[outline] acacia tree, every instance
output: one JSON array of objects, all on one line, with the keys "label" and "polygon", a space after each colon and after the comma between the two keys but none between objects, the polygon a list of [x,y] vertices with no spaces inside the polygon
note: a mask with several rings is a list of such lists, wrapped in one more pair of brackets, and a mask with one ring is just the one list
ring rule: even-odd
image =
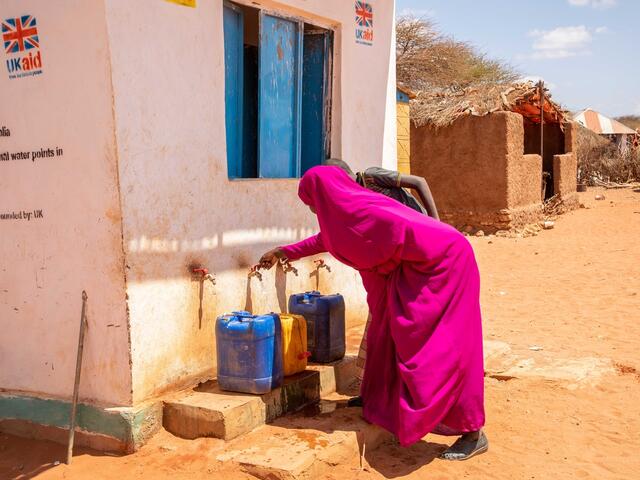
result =
[{"label": "acacia tree", "polygon": [[396,25],[396,58],[397,80],[416,92],[424,90],[444,88],[457,89],[484,83],[506,83],[515,81],[520,75],[510,65],[498,60],[491,59],[468,43],[458,41],[439,32],[434,23],[426,19],[408,16],[398,18]]}]

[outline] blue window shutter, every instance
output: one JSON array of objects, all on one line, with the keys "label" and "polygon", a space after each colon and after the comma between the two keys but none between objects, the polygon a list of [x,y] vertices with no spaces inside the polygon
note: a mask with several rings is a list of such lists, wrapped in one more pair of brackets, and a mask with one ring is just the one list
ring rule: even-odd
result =
[{"label": "blue window shutter", "polygon": [[242,159],[243,155],[242,149],[243,123],[243,58],[244,54],[243,43],[243,11],[225,1],[223,15],[225,64],[225,119],[228,174],[230,178],[243,177]]},{"label": "blue window shutter", "polygon": [[300,123],[302,68],[302,23],[274,16],[262,11],[260,15],[258,136],[258,171],[261,178],[287,178],[300,176]]},{"label": "blue window shutter", "polygon": [[302,174],[312,167],[321,164],[327,157],[328,146],[327,133],[328,100],[330,80],[330,42],[331,38],[329,32],[313,32],[304,35],[303,81],[302,106],[302,123],[301,162]]}]

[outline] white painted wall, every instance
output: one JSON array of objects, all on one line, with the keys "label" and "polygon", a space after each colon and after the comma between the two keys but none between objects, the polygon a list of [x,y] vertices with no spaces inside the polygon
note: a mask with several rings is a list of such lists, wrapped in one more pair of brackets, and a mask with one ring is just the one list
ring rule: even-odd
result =
[{"label": "white painted wall", "polygon": [[72,393],[81,305],[81,291],[85,288],[89,296],[89,330],[87,334],[80,394],[82,400],[125,406],[131,402],[131,379],[122,246],[108,45],[103,3],[99,1],[67,0],[0,0],[0,20],[27,14],[36,16],[42,62],[42,76],[9,79],[5,61],[13,56],[0,51],[0,127],[6,126],[12,135],[0,138],[0,152],[28,151],[60,147],[64,155],[45,159],[0,162],[0,212],[43,210],[44,218],[27,220],[0,220],[0,389],[38,393],[51,397],[70,398]]},{"label": "white painted wall", "polygon": [[[389,43],[389,62],[385,110],[384,140],[382,166],[385,168],[396,170],[397,166],[397,105],[396,94],[397,90],[396,79],[396,38],[395,19],[391,25],[391,40]],[[393,2],[393,9],[392,18],[395,18],[395,2]]]},{"label": "white painted wall", "polygon": [[[0,212],[43,209],[45,217],[37,221],[0,220],[0,385],[2,389],[66,398],[71,397],[82,288],[89,292],[89,329],[81,387],[81,399],[108,405],[127,405],[215,373],[214,324],[216,315],[247,306],[257,312],[284,310],[289,294],[315,288],[312,261],[299,262],[299,277],[269,271],[261,282],[247,279],[247,270],[267,248],[303,238],[317,230],[316,218],[298,201],[296,180],[227,180],[225,145],[222,0],[199,0],[196,10],[160,0],[57,0],[0,0],[0,18],[29,14],[37,16],[44,73],[36,77],[10,80],[0,62],[0,125],[10,128],[11,137],[0,137],[0,153],[54,146],[65,149],[63,157],[33,161],[0,162]],[[358,169],[374,165],[395,166],[395,73],[392,50],[394,1],[373,0],[375,35],[373,46],[355,44],[354,3],[342,0],[291,0],[284,2],[244,2],[308,18],[314,23],[335,29],[335,43],[332,130],[332,155],[343,158]],[[328,258],[332,271],[321,270],[321,291],[345,294],[351,325],[366,319],[365,297],[358,274]],[[191,278],[187,267],[195,262],[208,267],[217,277],[218,286],[204,285],[202,322],[198,319],[199,283]]]},{"label": "white painted wall", "polygon": [[[296,180],[245,180],[232,182],[227,179],[224,119],[224,83],[222,1],[199,1],[196,10],[156,0],[106,0],[108,29],[111,48],[123,214],[132,345],[134,401],[142,400],[176,384],[212,374],[215,362],[213,327],[216,315],[246,306],[248,295],[256,313],[282,309],[289,294],[316,286],[309,274],[310,262],[300,264],[300,277],[266,274],[262,283],[253,280],[249,296],[246,271],[266,249],[304,237],[316,228],[316,218],[298,201]],[[395,69],[390,69],[394,1],[374,1],[375,38],[373,47],[355,44],[354,2],[341,0],[293,0],[285,2],[246,2],[305,17],[336,29],[332,142],[333,153],[358,168],[395,162],[395,122],[384,121],[389,112],[395,118]],[[365,321],[364,294],[357,274],[330,260],[333,272],[324,276],[327,291],[339,291],[346,296],[351,321]],[[190,263],[204,264],[218,276],[218,286],[205,285],[203,322],[198,321],[198,284],[187,274]]]}]

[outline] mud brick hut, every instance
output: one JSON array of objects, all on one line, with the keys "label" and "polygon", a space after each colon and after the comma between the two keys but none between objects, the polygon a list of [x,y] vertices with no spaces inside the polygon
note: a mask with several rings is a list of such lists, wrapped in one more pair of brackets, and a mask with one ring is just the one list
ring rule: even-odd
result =
[{"label": "mud brick hut", "polygon": [[[59,1],[13,0],[0,2],[0,16],[9,38],[0,67],[0,151],[10,158],[0,164],[0,431],[65,440],[73,389],[82,291],[87,290],[89,326],[85,340],[76,441],[101,449],[134,451],[163,424],[162,396],[216,377],[215,318],[223,313],[246,308],[258,313],[284,310],[290,294],[316,288],[317,271],[312,259],[298,263],[299,276],[271,271],[261,280],[246,277],[250,266],[269,248],[301,239],[317,231],[317,220],[297,198],[298,177],[307,169],[330,156],[348,159],[357,170],[373,165],[396,169],[395,1],[294,0],[182,1],[146,0]],[[319,278],[320,290],[345,296],[348,328],[366,319],[367,307],[358,273],[327,258],[332,271],[323,270]],[[207,268],[217,283],[205,282],[194,267]]]},{"label": "mud brick hut", "polygon": [[[543,213],[543,202],[555,196],[568,206],[577,204],[576,183],[577,161],[576,157],[574,125],[566,119],[563,110],[552,100],[546,89],[542,103],[540,88],[532,83],[520,83],[508,86],[494,85],[454,92],[422,93],[412,102],[411,173],[428,179],[442,219],[459,228],[468,226],[488,232],[516,228],[541,220]],[[543,156],[541,152],[540,131],[541,103],[544,111]]]}]

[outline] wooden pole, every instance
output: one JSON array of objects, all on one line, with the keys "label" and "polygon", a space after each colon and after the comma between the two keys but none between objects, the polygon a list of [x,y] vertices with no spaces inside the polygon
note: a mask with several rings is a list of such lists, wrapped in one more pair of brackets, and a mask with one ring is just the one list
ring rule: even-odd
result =
[{"label": "wooden pole", "polygon": [[540,80],[539,84],[540,94],[539,92],[540,102],[540,153],[544,161],[544,110],[545,96],[544,81]]},{"label": "wooden pole", "polygon": [[544,110],[545,96],[544,81],[541,79],[539,82],[539,90],[540,112],[540,153],[542,161],[543,171],[542,186],[542,190],[541,194],[542,202],[544,203],[546,195],[546,185],[549,178],[545,175],[544,166]]},{"label": "wooden pole", "polygon": [[80,381],[84,342],[85,331],[87,326],[86,309],[88,297],[85,290],[82,293],[82,304],[80,328],[79,334],[76,367],[72,407],[70,419],[67,459],[67,464],[70,465],[72,460],[74,439],[76,418],[77,407],[79,391],[79,383]]}]

